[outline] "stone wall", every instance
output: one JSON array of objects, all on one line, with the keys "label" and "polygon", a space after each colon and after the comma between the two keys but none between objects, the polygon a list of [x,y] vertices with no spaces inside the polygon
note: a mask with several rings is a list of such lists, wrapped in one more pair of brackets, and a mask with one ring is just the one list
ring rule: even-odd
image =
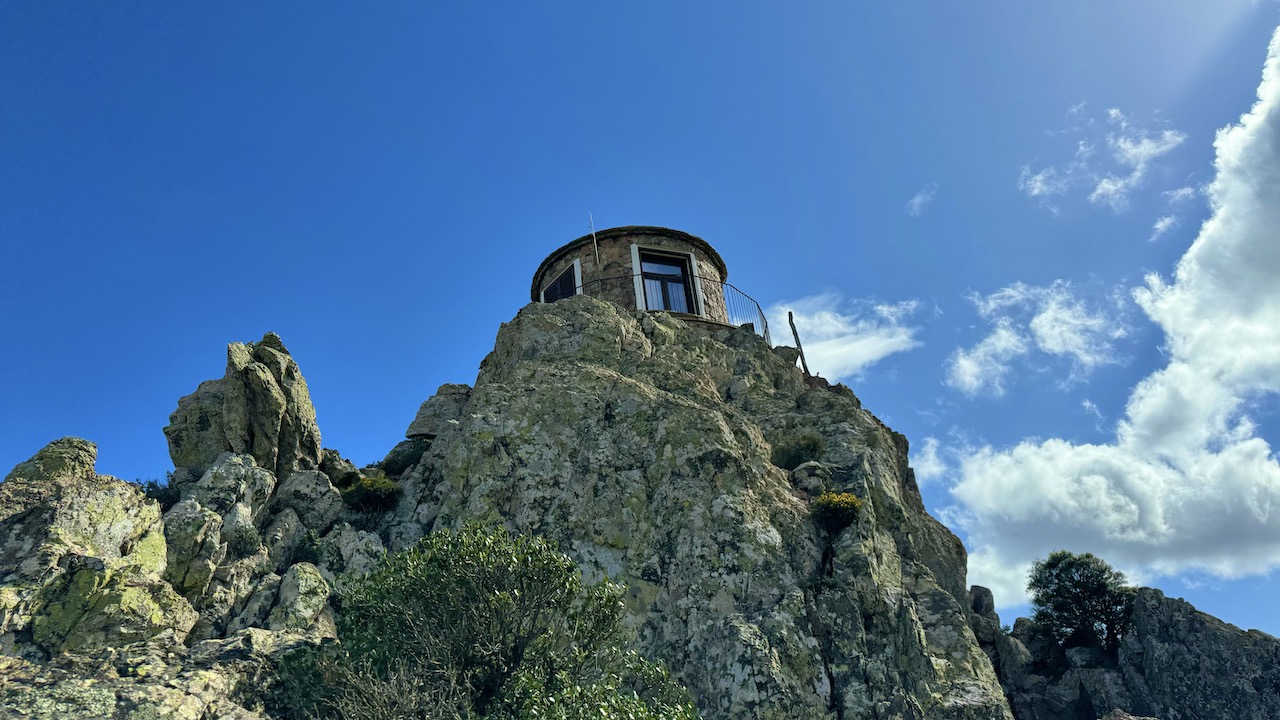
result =
[{"label": "stone wall", "polygon": [[631,244],[636,244],[644,248],[693,254],[696,266],[693,273],[699,277],[702,288],[702,316],[711,321],[727,323],[728,319],[722,284],[724,280],[716,263],[699,248],[678,238],[668,237],[652,231],[642,231],[632,234],[605,236],[598,240],[598,261],[595,247],[590,241],[572,249],[548,268],[538,280],[538,287],[544,288],[558,277],[577,260],[581,262],[583,293],[614,302],[628,309],[636,309],[634,275],[639,271],[632,266]]}]

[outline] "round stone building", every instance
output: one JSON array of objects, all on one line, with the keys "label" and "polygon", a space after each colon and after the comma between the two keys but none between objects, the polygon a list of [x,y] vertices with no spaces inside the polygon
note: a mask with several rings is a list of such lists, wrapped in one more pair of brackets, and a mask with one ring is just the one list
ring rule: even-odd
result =
[{"label": "round stone building", "polygon": [[579,294],[585,294],[614,302],[629,309],[668,312],[699,324],[715,326],[749,326],[768,340],[767,325],[758,303],[726,282],[728,273],[723,259],[705,240],[682,231],[652,226],[625,226],[587,234],[555,250],[541,264],[533,278],[530,298],[536,302],[551,302]]}]

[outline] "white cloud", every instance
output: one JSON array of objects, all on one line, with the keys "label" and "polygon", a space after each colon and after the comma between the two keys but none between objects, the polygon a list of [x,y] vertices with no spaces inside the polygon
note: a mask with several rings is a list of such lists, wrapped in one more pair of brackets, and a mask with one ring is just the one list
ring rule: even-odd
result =
[{"label": "white cloud", "polygon": [[[1255,400],[1280,392],[1280,245],[1274,238],[1280,223],[1280,30],[1273,38],[1255,106],[1236,124],[1217,133],[1216,176],[1207,191],[1213,212],[1169,281],[1153,275],[1133,294],[1139,305],[1164,331],[1169,362],[1136,385],[1111,443],[1103,444],[1072,443],[1062,439],[1026,440],[1009,449],[977,448],[961,459],[953,515],[975,548],[971,564],[972,580],[1016,592],[1028,562],[1059,548],[1094,552],[1138,576],[1166,576],[1195,570],[1228,578],[1280,568],[1280,461],[1247,412]],[[996,598],[1002,604],[1017,604],[1024,598],[1014,594]]]},{"label": "white cloud", "polygon": [[1144,180],[1153,161],[1177,148],[1186,140],[1185,134],[1172,130],[1166,130],[1153,137],[1140,130],[1133,130],[1127,120],[1120,115],[1119,134],[1109,134],[1107,141],[1115,160],[1128,171],[1124,175],[1109,174],[1099,180],[1089,198],[1092,203],[1107,203],[1116,213],[1128,209],[1129,196]]},{"label": "white cloud", "polygon": [[1091,399],[1086,398],[1082,400],[1081,405],[1085,412],[1093,416],[1100,421],[1105,419],[1097,405]]},{"label": "white cloud", "polygon": [[921,446],[912,449],[910,463],[919,482],[924,483],[935,480],[946,474],[948,467],[939,454],[939,441],[933,437],[926,437]]},{"label": "white cloud", "polygon": [[931,183],[919,191],[907,202],[907,213],[913,217],[918,217],[931,205],[937,194],[938,186],[936,183]]},{"label": "white cloud", "polygon": [[792,312],[810,370],[834,381],[857,376],[875,363],[892,354],[910,350],[923,344],[915,338],[920,328],[905,324],[918,308],[918,301],[911,300],[893,304],[877,304],[866,301],[845,302],[838,294],[828,293],[775,304],[767,310],[769,323],[776,328],[788,328],[787,312]]},{"label": "white cloud", "polygon": [[1154,242],[1169,231],[1177,227],[1179,223],[1177,217],[1170,215],[1160,217],[1153,225],[1152,233],[1148,240]]},{"label": "white cloud", "polygon": [[[1106,134],[1102,135],[1103,123],[1095,124],[1092,118],[1059,134],[1077,135],[1075,153],[1069,161],[1061,165],[1051,164],[1037,170],[1026,164],[1020,169],[1018,187],[1025,194],[1056,215],[1060,210],[1053,198],[1066,195],[1075,189],[1086,189],[1091,203],[1109,205],[1116,213],[1128,209],[1131,195],[1143,185],[1156,161],[1174,150],[1186,140],[1185,134],[1171,129],[1152,131],[1139,125],[1117,108],[1109,108],[1106,114]],[[1068,117],[1079,118],[1084,111],[1084,102],[1068,109]],[[1100,158],[1095,149],[1102,143],[1110,151]]]},{"label": "white cloud", "polygon": [[1026,339],[1006,323],[1001,323],[985,338],[971,349],[957,348],[947,360],[946,383],[970,396],[982,394],[999,397],[1004,394],[1006,380],[1012,359],[1027,353],[1029,349]]},{"label": "white cloud", "polygon": [[1176,206],[1194,199],[1197,193],[1196,189],[1190,186],[1186,186],[1162,193],[1171,206]]},{"label": "white cloud", "polygon": [[1071,379],[1079,379],[1097,366],[1114,362],[1114,341],[1126,335],[1121,322],[1092,309],[1076,296],[1068,283],[1060,280],[1048,286],[1033,286],[1017,283],[985,296],[970,297],[980,315],[993,323],[993,330],[972,349],[957,348],[946,362],[946,383],[970,396],[981,394],[1002,396],[1014,360],[1030,354],[1033,349],[1045,354],[1071,360]]}]

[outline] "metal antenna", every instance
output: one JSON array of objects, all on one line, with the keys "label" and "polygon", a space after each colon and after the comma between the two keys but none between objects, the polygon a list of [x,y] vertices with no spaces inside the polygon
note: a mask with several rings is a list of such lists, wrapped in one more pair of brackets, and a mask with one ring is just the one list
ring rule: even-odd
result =
[{"label": "metal antenna", "polygon": [[597,270],[599,271],[600,261],[597,238],[592,215],[590,211],[588,212],[589,220],[589,225],[593,240],[593,247],[594,247]]}]

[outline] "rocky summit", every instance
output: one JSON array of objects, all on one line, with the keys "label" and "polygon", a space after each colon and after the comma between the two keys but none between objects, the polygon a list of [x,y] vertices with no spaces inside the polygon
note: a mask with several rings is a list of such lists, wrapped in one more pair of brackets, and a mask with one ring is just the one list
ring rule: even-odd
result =
[{"label": "rocky summit", "polygon": [[[1004,632],[988,591],[966,586],[966,552],[958,538],[926,512],[907,459],[907,441],[868,412],[849,389],[800,372],[793,349],[772,347],[750,330],[689,324],[669,314],[632,311],[579,295],[556,303],[529,305],[503,327],[473,386],[450,384],[424,403],[399,444],[378,465],[360,468],[322,447],[307,384],[279,337],[229,345],[226,374],[181,399],[165,430],[175,468],[163,495],[95,472],[96,446],[73,437],[52,442],[0,482],[0,718],[263,718],[261,686],[281,652],[335,636],[331,591],[426,534],[478,522],[547,537],[577,561],[587,579],[619,582],[640,653],[665,663],[690,690],[704,719],[1049,720],[1143,717],[1165,720],[1280,717],[1280,641],[1261,633],[1240,631],[1152,590],[1138,591],[1131,630],[1114,658],[1090,648],[1064,648],[1027,620]],[[389,504],[374,506],[355,500],[366,484],[398,488]],[[831,498],[856,498],[837,523],[819,512]]]}]

